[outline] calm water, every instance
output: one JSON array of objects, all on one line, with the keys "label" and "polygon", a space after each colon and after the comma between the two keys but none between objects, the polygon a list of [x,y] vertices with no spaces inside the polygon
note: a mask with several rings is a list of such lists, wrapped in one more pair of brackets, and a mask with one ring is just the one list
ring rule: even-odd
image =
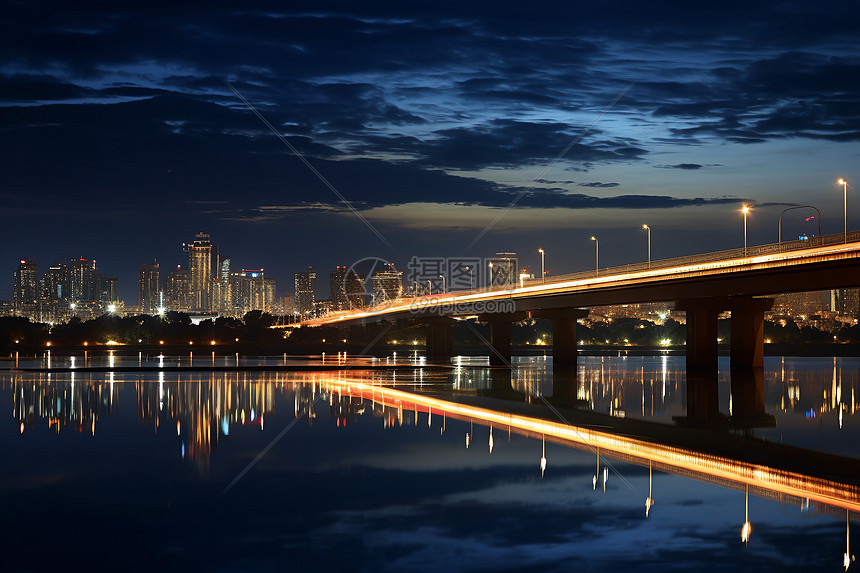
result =
[{"label": "calm water", "polygon": [[[488,571],[841,570],[846,544],[846,511],[752,490],[746,510],[744,486],[685,477],[645,466],[602,456],[598,471],[595,453],[437,412],[351,396],[339,382],[350,380],[429,395],[515,409],[527,416],[554,392],[550,358],[520,358],[505,391],[483,359],[459,359],[459,367],[448,371],[423,368],[417,356],[366,359],[343,372],[240,371],[236,372],[46,372],[0,371],[0,405],[5,413],[0,432],[0,482],[4,527],[0,570],[387,571]],[[750,417],[757,399],[742,398],[738,378],[722,367],[700,412],[725,422],[710,430],[742,441],[762,439],[860,459],[859,359],[767,358],[762,385],[766,417]],[[613,357],[582,357],[573,390],[575,407],[603,414],[606,420],[628,418],[654,421],[669,428],[689,418],[683,356]],[[213,357],[205,354],[179,357],[136,356],[52,357],[50,367],[79,369],[88,366],[203,366],[319,364],[320,357]],[[48,366],[48,356],[19,360],[19,367]],[[741,543],[741,528],[748,516],[753,530],[748,544]],[[351,359],[326,356],[325,365],[349,364]],[[646,519],[645,504],[650,489],[654,503]],[[850,527],[860,530],[852,512]]]}]

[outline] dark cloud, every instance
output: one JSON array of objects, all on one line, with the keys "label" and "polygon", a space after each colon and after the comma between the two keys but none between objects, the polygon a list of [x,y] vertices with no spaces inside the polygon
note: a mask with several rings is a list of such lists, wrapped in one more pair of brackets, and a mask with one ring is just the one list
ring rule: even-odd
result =
[{"label": "dark cloud", "polygon": [[619,183],[612,183],[592,182],[587,183],[578,183],[577,185],[581,187],[602,188],[609,188],[616,187],[620,185]]},{"label": "dark cloud", "polygon": [[668,165],[654,165],[655,168],[668,169],[693,170],[698,170],[704,167],[700,164],[690,163],[680,163],[682,164]]}]

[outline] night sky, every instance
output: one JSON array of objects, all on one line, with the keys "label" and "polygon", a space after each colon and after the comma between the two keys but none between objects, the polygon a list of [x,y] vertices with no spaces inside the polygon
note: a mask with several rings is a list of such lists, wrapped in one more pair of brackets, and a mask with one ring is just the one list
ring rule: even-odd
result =
[{"label": "night sky", "polygon": [[[311,265],[327,279],[329,269],[373,256],[396,262],[402,271],[411,257],[489,256],[498,251],[516,251],[523,266],[539,269],[538,247],[545,248],[550,275],[592,267],[595,235],[599,238],[601,266],[643,261],[646,256],[645,222],[652,227],[653,259],[743,246],[742,201],[756,205],[749,219],[749,244],[776,242],[778,216],[789,206],[812,204],[822,211],[823,233],[842,232],[842,176],[857,189],[860,133],[860,14],[852,2],[438,2],[251,2],[111,3],[111,12],[76,2],[8,2],[0,23],[0,188],[3,206],[1,262],[7,281],[0,298],[11,298],[12,275],[20,258],[34,258],[42,268],[75,257],[95,258],[102,273],[118,275],[126,304],[137,304],[136,265],[157,259],[165,268],[187,262],[180,245],[207,231],[236,268],[263,268],[279,281],[279,294],[293,290],[292,274]],[[797,210],[785,215],[784,238],[818,231],[809,211]],[[860,196],[848,188],[848,227],[860,228]],[[245,99],[279,134],[274,133],[240,98]]]}]

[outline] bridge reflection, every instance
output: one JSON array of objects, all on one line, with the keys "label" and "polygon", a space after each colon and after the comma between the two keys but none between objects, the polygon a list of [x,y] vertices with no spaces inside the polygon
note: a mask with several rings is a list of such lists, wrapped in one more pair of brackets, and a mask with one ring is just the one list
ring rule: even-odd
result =
[{"label": "bridge reflection", "polygon": [[[597,429],[596,418],[590,418],[587,424],[574,425],[552,419],[553,413],[550,408],[512,407],[507,411],[480,405],[481,397],[457,396],[443,398],[423,393],[417,393],[379,384],[370,379],[340,374],[314,375],[314,383],[355,405],[357,399],[370,401],[378,406],[398,412],[406,411],[461,420],[564,445],[665,472],[685,476],[739,490],[748,489],[755,495],[801,506],[812,503],[834,510],[860,511],[860,461],[840,456],[827,455],[779,444],[745,443],[726,436],[721,439],[704,439],[702,448],[693,445],[703,433],[692,436],[679,429],[656,424],[642,432],[644,422],[631,421],[628,427],[615,426],[615,430]],[[630,435],[632,429],[640,430],[640,436]],[[823,477],[837,474],[839,478]],[[813,471],[798,471],[798,467]]]},{"label": "bridge reflection", "polygon": [[[682,406],[684,374],[666,364],[621,368],[609,361],[569,377],[546,378],[539,367],[524,368],[512,377],[510,369],[492,369],[468,364],[448,373],[406,365],[399,371],[274,372],[157,374],[155,381],[134,377],[62,375],[13,373],[9,379],[14,413],[22,433],[46,419],[49,428],[94,433],[99,419],[118,414],[120,383],[133,383],[139,423],[178,434],[184,456],[204,461],[233,425],[254,425],[263,430],[264,419],[276,414],[276,395],[290,396],[296,417],[306,411],[310,422],[316,417],[312,406],[322,397],[328,402],[331,418],[339,424],[366,413],[382,417],[387,425],[401,425],[409,415],[441,418],[442,432],[447,417],[564,445],[666,472],[741,490],[749,487],[752,494],[804,507],[814,503],[826,511],[860,511],[860,460],[756,440],[738,438],[731,428],[744,430],[773,421],[764,408],[764,381],[780,382],[778,394],[768,404],[779,414],[795,408],[795,420],[806,409],[819,417],[828,411],[842,423],[842,412],[853,414],[859,406],[854,400],[857,371],[846,372],[834,362],[832,376],[817,381],[801,370],[757,372],[732,372],[729,413],[720,412],[717,387],[728,379],[687,373],[686,416],[673,416],[681,427],[647,421],[657,409]],[[643,419],[631,417],[639,406]],[[802,402],[800,384],[807,384]],[[824,383],[823,394],[813,386]]]}]

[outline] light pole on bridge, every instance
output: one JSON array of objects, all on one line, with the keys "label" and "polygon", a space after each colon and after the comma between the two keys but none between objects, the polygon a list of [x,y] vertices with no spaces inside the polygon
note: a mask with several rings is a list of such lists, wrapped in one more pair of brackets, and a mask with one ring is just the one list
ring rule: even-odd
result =
[{"label": "light pole on bridge", "polygon": [[542,282],[546,283],[545,282],[545,251],[541,248],[539,248],[538,251],[540,253],[541,257],[541,270]]},{"label": "light pole on bridge", "polygon": [[647,243],[648,265],[648,269],[652,268],[651,267],[651,228],[647,224],[643,224],[642,227],[647,233]]},{"label": "light pole on bridge", "polygon": [[596,271],[596,276],[599,276],[599,242],[597,238],[595,236],[591,236],[590,239],[591,240],[595,242],[595,251]]},{"label": "light pole on bridge", "polygon": [[442,280],[442,290],[443,294],[447,292],[446,285],[446,280],[444,275],[440,274],[439,276]]},{"label": "light pole on bridge", "polygon": [[749,206],[743,205],[741,211],[744,217],[744,258],[747,254],[747,216],[750,210]]},{"label": "light pole on bridge", "polygon": [[848,184],[846,179],[840,178],[837,183],[843,186],[843,200],[844,222],[844,242],[847,243],[847,190]]}]

